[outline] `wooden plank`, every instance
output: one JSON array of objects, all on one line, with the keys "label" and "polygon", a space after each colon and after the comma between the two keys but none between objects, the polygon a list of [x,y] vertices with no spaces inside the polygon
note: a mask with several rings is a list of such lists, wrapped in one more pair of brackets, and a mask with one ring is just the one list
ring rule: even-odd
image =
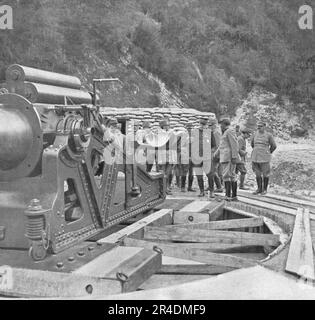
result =
[{"label": "wooden plank", "polygon": [[179,224],[168,226],[164,226],[170,229],[183,228],[190,230],[198,229],[207,230],[214,230],[235,229],[242,228],[255,227],[259,227],[264,225],[264,221],[262,217],[259,217],[255,218],[234,219],[228,220],[221,220],[204,223]]},{"label": "wooden plank", "polygon": [[122,280],[122,292],[129,292],[134,291],[144,282],[148,279],[160,269],[162,264],[162,258],[161,254],[155,251],[147,249],[140,250],[140,252],[106,274],[103,278],[110,279],[118,279],[116,275],[123,275]]},{"label": "wooden plank", "polygon": [[278,235],[253,233],[233,231],[209,230],[191,230],[190,229],[188,233],[187,230],[180,228],[170,230],[166,228],[146,227],[145,230],[144,239],[149,240],[154,240],[156,239],[165,240],[187,242],[217,242],[239,244],[244,246],[248,245],[265,246],[263,245],[273,246],[277,246],[280,244]]},{"label": "wooden plank", "polygon": [[203,264],[197,265],[185,264],[187,265],[179,264],[171,264],[169,265],[162,265],[161,269],[156,273],[159,274],[179,274],[194,275],[192,274],[201,275],[216,275],[236,270],[235,268],[222,266],[216,266]]},{"label": "wooden plank", "polygon": [[180,210],[180,211],[187,212],[201,212],[205,211],[211,207],[213,206],[213,204],[212,202],[204,201],[193,201]]},{"label": "wooden plank", "polygon": [[235,213],[242,216],[250,218],[250,217],[254,218],[255,217],[260,217],[257,214],[251,213],[244,210],[239,209],[235,208],[231,205],[230,204],[226,204],[225,206],[225,210]]},{"label": "wooden plank", "polygon": [[[103,296],[111,294],[117,294],[121,293],[122,289],[121,283],[117,280],[105,279],[101,279],[91,276],[79,275],[68,273],[44,271],[38,270],[22,269],[6,267],[0,267],[0,274],[4,275],[5,271],[5,277],[8,277],[5,282],[0,281],[0,295],[19,297],[38,297],[61,298],[76,298],[81,297],[81,298],[97,296]],[[1,276],[0,279],[4,280]]]},{"label": "wooden plank", "polygon": [[143,230],[145,226],[158,221],[161,219],[165,220],[163,221],[168,221],[171,223],[172,219],[173,211],[172,209],[162,209],[139,221],[117,232],[102,239],[98,240],[99,243],[114,243],[118,242],[123,238],[127,236],[134,234],[139,231]]},{"label": "wooden plank", "polygon": [[310,223],[309,210],[299,208],[297,211],[292,238],[291,241],[286,266],[286,271],[296,274],[306,279],[314,280],[315,278],[314,271],[313,252],[311,235],[310,230]]},{"label": "wooden plank", "polygon": [[[244,252],[257,252],[262,247],[260,246],[253,245],[243,246],[239,244],[215,243],[181,243],[175,242],[177,243],[168,242],[164,241],[163,244],[168,244],[178,248],[192,248],[209,251],[210,252],[223,253]],[[155,241],[158,245],[162,243],[156,241]]]},{"label": "wooden plank", "polygon": [[216,220],[223,214],[224,204],[223,202],[211,201],[212,202],[206,201],[194,201],[179,211],[174,213],[174,224],[178,224],[194,222],[194,223],[199,222],[206,222]]},{"label": "wooden plank", "polygon": [[177,224],[196,223],[205,223],[210,221],[210,217],[209,213],[188,212],[182,211],[177,211],[179,212],[174,212],[174,225]]},{"label": "wooden plank", "polygon": [[151,249],[154,247],[158,247],[163,251],[163,255],[182,259],[186,259],[200,262],[213,265],[220,266],[226,266],[236,268],[240,268],[252,266],[256,264],[255,262],[250,260],[232,256],[223,254],[219,254],[197,249],[191,248],[177,248],[176,246],[152,242],[129,238],[124,238],[124,244],[130,246],[139,246],[143,248]]},{"label": "wooden plank", "polygon": [[[303,199],[299,199],[291,197],[286,196],[267,193],[264,197],[287,202],[303,206],[307,206],[315,208],[315,203],[314,201],[310,201]],[[244,191],[242,192],[246,193],[248,192]]]},{"label": "wooden plank", "polygon": [[279,235],[279,239],[281,244],[283,244],[287,242],[289,238],[289,235],[285,233],[279,225],[274,221],[266,217],[263,217],[264,222],[265,224],[272,234],[274,234]]},{"label": "wooden plank", "polygon": [[187,259],[178,258],[162,255],[162,265],[175,265],[173,264],[180,265],[200,265],[205,263],[203,263]]},{"label": "wooden plank", "polygon": [[78,274],[90,276],[92,275],[96,277],[103,277],[107,274],[112,270],[116,268],[124,262],[137,254],[141,251],[141,248],[136,247],[130,248],[132,247],[116,247],[110,251],[103,254],[97,258],[74,271],[75,274]]},{"label": "wooden plank", "polygon": [[[296,211],[298,210],[291,208],[289,208],[282,206],[269,203],[267,203],[261,200],[257,200],[249,198],[244,197],[242,196],[238,196],[239,201],[252,205],[257,206],[264,208],[269,208],[267,209],[273,210],[290,215],[295,216],[296,216]],[[311,220],[315,220],[315,216],[314,214],[310,214],[310,218]]]}]

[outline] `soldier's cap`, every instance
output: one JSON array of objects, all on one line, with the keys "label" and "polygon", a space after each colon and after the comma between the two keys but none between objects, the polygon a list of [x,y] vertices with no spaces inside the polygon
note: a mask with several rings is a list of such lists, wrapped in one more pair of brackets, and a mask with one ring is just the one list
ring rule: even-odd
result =
[{"label": "soldier's cap", "polygon": [[244,133],[246,133],[251,134],[251,130],[249,128],[243,127],[245,128],[241,128],[241,132]]},{"label": "soldier's cap", "polygon": [[219,122],[220,124],[223,123],[227,125],[230,125],[231,123],[230,118],[226,116],[224,116],[220,118]]},{"label": "soldier's cap", "polygon": [[160,127],[169,126],[170,124],[168,120],[166,119],[164,119],[159,122]]},{"label": "soldier's cap", "polygon": [[148,121],[144,121],[143,124],[143,128],[151,128],[151,123]]},{"label": "soldier's cap", "polygon": [[208,124],[208,118],[203,117],[199,119],[201,120],[198,122],[202,125],[204,125]]},{"label": "soldier's cap", "polygon": [[262,121],[258,121],[257,123],[257,127],[261,126],[265,127],[266,125],[266,123]]},{"label": "soldier's cap", "polygon": [[217,123],[217,119],[215,118],[211,118],[213,117],[209,118],[209,125],[216,125]]},{"label": "soldier's cap", "polygon": [[111,118],[109,121],[109,125],[117,125],[118,124],[118,120],[115,118]]}]

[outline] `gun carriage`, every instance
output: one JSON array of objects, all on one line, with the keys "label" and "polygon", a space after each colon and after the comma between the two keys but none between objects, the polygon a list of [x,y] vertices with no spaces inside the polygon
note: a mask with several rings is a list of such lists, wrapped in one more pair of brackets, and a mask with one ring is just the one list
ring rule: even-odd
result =
[{"label": "gun carriage", "polygon": [[6,82],[2,85],[0,101],[0,247],[2,251],[29,252],[28,263],[43,260],[52,255],[56,255],[101,232],[110,227],[147,210],[163,202],[165,195],[163,173],[148,174],[142,166],[126,161],[127,155],[123,152],[122,163],[118,163],[117,158],[113,153],[112,161],[103,163],[104,150],[111,147],[111,142],[103,140],[104,132],[103,119],[106,115],[99,112],[100,107],[94,94],[82,90],[79,78],[12,64],[6,71]]}]

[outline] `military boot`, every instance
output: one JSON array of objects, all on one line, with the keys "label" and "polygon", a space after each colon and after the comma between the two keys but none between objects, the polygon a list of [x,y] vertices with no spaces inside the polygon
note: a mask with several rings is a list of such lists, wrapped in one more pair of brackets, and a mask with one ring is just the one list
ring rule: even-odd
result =
[{"label": "military boot", "polygon": [[249,190],[249,188],[244,186],[245,178],[246,175],[245,174],[241,174],[240,177],[240,185],[239,189],[244,190]]},{"label": "military boot", "polygon": [[204,183],[203,176],[197,176],[198,185],[200,190],[200,195],[199,193],[198,197],[203,197],[205,196],[204,187]]},{"label": "military boot", "polygon": [[232,200],[231,199],[231,191],[232,185],[231,181],[226,181],[224,182],[225,186],[225,194],[226,192],[225,199],[228,201]]},{"label": "military boot", "polygon": [[258,186],[257,190],[254,192],[252,193],[255,195],[261,194],[263,190],[262,191],[262,186],[263,180],[262,182],[262,177],[256,177],[257,186]]},{"label": "military boot", "polygon": [[232,196],[231,201],[236,201],[238,200],[237,195],[237,181],[234,181],[231,183],[232,187]]},{"label": "military boot", "polygon": [[263,180],[263,188],[262,195],[268,194],[267,193],[267,192],[269,181],[269,177],[264,177]]},{"label": "military boot", "polygon": [[196,192],[196,190],[192,188],[193,180],[194,177],[193,176],[189,176],[188,179],[188,191],[191,192]]},{"label": "military boot", "polygon": [[185,192],[186,178],[186,176],[182,176],[181,179],[181,192]]}]

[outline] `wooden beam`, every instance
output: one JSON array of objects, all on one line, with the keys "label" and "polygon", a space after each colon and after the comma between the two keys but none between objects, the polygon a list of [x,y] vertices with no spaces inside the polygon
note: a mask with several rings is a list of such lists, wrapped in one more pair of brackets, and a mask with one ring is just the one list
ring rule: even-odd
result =
[{"label": "wooden beam", "polygon": [[235,208],[230,204],[226,204],[225,206],[225,210],[235,213],[242,216],[250,218],[250,217],[255,218],[255,217],[259,217],[259,215],[253,213],[247,212],[247,211]]},{"label": "wooden beam", "polygon": [[313,251],[311,235],[310,230],[310,223],[309,210],[299,208],[297,211],[292,238],[291,241],[286,266],[286,271],[297,274],[305,279],[315,280],[313,256]]},{"label": "wooden beam", "polygon": [[[304,206],[308,206],[310,207],[315,208],[315,203],[314,201],[310,201],[303,199],[299,199],[291,197],[280,195],[273,194],[267,193],[264,197],[287,202],[298,205]],[[246,193],[248,192],[244,191],[242,192]]]},{"label": "wooden beam", "polygon": [[68,273],[46,271],[14,268],[6,267],[0,267],[0,274],[5,274],[7,278],[5,282],[0,281],[0,295],[19,297],[33,297],[66,298],[86,298],[96,296],[103,296],[122,293],[122,286],[120,281],[109,279],[101,279],[91,276],[80,275]]},{"label": "wooden beam", "polygon": [[174,264],[172,265],[162,265],[161,269],[156,273],[159,274],[177,274],[194,275],[192,274],[201,275],[216,275],[221,274],[235,270],[236,270],[236,268],[221,266],[215,266],[206,264],[194,265],[188,264],[190,265],[184,265]]},{"label": "wooden beam", "polygon": [[123,238],[134,234],[137,232],[142,231],[144,227],[155,222],[159,222],[157,221],[162,220],[165,222],[172,223],[172,219],[173,211],[172,209],[162,209],[135,223],[115,233],[97,241],[97,242],[102,243],[114,243],[118,242]]},{"label": "wooden beam", "polygon": [[130,246],[138,246],[144,248],[152,249],[154,247],[158,247],[163,251],[163,255],[178,258],[191,260],[208,264],[219,266],[225,266],[235,268],[240,268],[252,266],[257,264],[255,262],[250,260],[232,256],[223,254],[219,254],[197,249],[191,248],[179,248],[173,245],[157,243],[135,239],[125,238],[124,240],[124,244]]},{"label": "wooden beam", "polygon": [[283,244],[287,242],[289,238],[289,235],[285,233],[279,225],[274,221],[266,217],[263,217],[264,222],[265,224],[272,234],[274,234],[279,235],[279,239],[281,244]]},{"label": "wooden beam", "polygon": [[194,201],[180,210],[174,213],[174,224],[190,223],[192,222],[196,223],[201,222],[207,222],[211,221],[216,220],[223,214],[224,204],[223,202],[211,201],[212,202],[206,201]]},{"label": "wooden beam", "polygon": [[253,227],[259,227],[264,225],[264,221],[262,217],[259,217],[255,218],[234,219],[226,220],[222,220],[203,223],[178,224],[169,226],[164,226],[169,229],[184,228],[190,230],[200,229],[203,230],[216,230],[233,229]]},{"label": "wooden beam", "polygon": [[180,210],[180,211],[187,212],[202,212],[207,210],[213,206],[214,205],[212,202],[206,201],[192,201],[194,202],[190,203]]},{"label": "wooden beam", "polygon": [[122,292],[129,292],[134,291],[143,283],[148,279],[160,269],[162,264],[162,254],[155,251],[147,249],[143,249],[137,254],[126,261],[122,263],[117,267],[112,270],[103,277],[109,279],[118,279],[122,281]]},{"label": "wooden beam", "polygon": [[[288,208],[283,206],[273,204],[264,202],[263,200],[259,200],[248,198],[242,196],[238,196],[239,201],[252,205],[264,208],[268,208],[268,209],[280,212],[286,214],[294,216],[296,216],[296,212],[297,210],[292,208]],[[311,220],[315,220],[315,216],[314,214],[310,214],[310,218]]]},{"label": "wooden beam", "polygon": [[260,251],[259,249],[263,247],[254,245],[243,246],[239,244],[216,243],[182,243],[163,242],[159,242],[155,241],[158,245],[161,244],[165,244],[174,245],[175,247],[182,248],[191,248],[209,251],[210,252],[222,253],[249,252],[255,252]]},{"label": "wooden beam", "polygon": [[210,217],[209,213],[191,212],[181,211],[177,211],[179,212],[174,212],[174,225],[180,224],[193,223],[206,223],[210,221]]},{"label": "wooden beam", "polygon": [[187,242],[207,242],[214,243],[212,242],[221,243],[239,244],[244,246],[248,245],[265,246],[263,245],[273,246],[277,246],[280,244],[278,235],[268,234],[251,233],[245,232],[213,230],[189,230],[189,232],[185,229],[179,228],[170,230],[166,228],[146,227],[145,230],[144,239],[149,240],[154,240],[156,239],[165,240]]}]

